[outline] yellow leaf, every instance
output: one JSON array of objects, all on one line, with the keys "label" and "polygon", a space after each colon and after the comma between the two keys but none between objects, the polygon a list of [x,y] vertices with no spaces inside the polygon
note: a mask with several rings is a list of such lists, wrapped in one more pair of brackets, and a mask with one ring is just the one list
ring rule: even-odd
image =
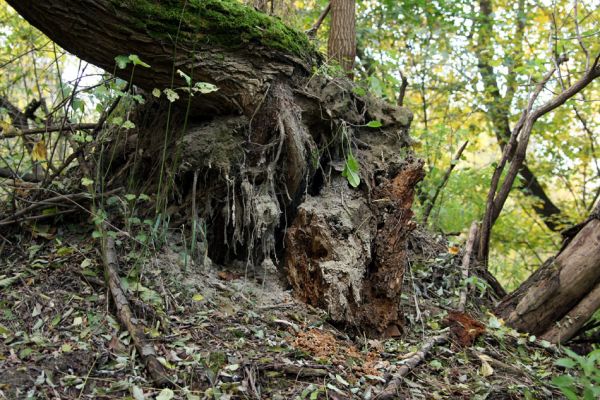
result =
[{"label": "yellow leaf", "polygon": [[195,301],[201,301],[205,298],[200,294],[196,294],[191,298]]},{"label": "yellow leaf", "polygon": [[494,374],[494,370],[491,366],[488,361],[491,361],[491,357],[484,355],[478,355],[479,358],[482,364],[480,369],[480,373],[483,377],[487,377],[492,375]]},{"label": "yellow leaf", "polygon": [[34,146],[31,154],[33,162],[34,161],[43,161],[47,159],[47,152],[45,142],[44,140],[39,140],[41,141],[36,142]]},{"label": "yellow leaf", "polygon": [[8,121],[0,120],[0,129],[4,135],[14,134],[18,134],[18,130],[9,122]]}]

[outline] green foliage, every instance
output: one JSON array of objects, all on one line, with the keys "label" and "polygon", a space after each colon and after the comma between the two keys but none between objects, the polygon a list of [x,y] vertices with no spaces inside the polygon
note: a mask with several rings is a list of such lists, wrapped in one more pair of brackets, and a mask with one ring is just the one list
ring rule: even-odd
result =
[{"label": "green foliage", "polygon": [[555,363],[557,366],[562,367],[567,371],[572,373],[555,377],[552,381],[569,400],[576,400],[580,399],[589,400],[593,400],[600,397],[600,348],[591,352],[586,356],[581,356],[567,348],[563,348],[568,357],[558,359]]}]

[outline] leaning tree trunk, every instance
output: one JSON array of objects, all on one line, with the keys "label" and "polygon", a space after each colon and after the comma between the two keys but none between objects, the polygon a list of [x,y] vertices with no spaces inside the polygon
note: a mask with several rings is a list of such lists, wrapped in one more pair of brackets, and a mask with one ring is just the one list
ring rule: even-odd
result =
[{"label": "leaning tree trunk", "polygon": [[[137,176],[156,183],[163,165],[169,165],[169,181],[175,180],[173,203],[198,205],[189,215],[199,216],[205,224],[210,257],[221,263],[236,258],[257,262],[269,257],[285,260],[286,269],[297,296],[328,310],[333,319],[377,332],[396,332],[401,324],[400,299],[406,255],[406,236],[414,226],[410,220],[414,185],[424,176],[421,163],[410,156],[407,131],[412,117],[410,111],[367,96],[358,96],[347,78],[332,78],[312,72],[323,61],[305,35],[287,27],[282,22],[232,0],[204,0],[200,2],[144,0],[53,0],[49,1],[7,0],[20,14],[68,51],[107,70],[114,71],[115,56],[135,54],[151,68],[135,67],[132,83],[146,91],[187,86],[178,69],[196,80],[217,85],[217,92],[189,98],[180,90],[181,100],[170,105],[166,100],[149,100],[131,116],[137,128],[123,141],[115,137],[110,152],[113,171],[135,159]],[[352,166],[352,183],[361,185],[352,189],[341,172]],[[132,75],[131,67],[115,72],[126,80]],[[382,124],[376,129],[365,125],[373,119]]]},{"label": "leaning tree trunk", "polygon": [[572,338],[600,307],[600,202],[589,219],[583,225],[579,231],[563,248],[556,257],[550,259],[513,293],[505,298],[496,309],[497,313],[505,319],[507,323],[518,330],[534,334],[555,343],[565,342]]}]

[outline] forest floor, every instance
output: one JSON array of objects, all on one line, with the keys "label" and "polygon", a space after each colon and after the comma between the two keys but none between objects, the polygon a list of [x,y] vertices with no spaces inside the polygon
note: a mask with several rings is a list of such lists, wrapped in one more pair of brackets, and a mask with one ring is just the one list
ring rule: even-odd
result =
[{"label": "forest floor", "polygon": [[[123,244],[118,248],[121,266],[120,274],[137,318],[145,321],[161,362],[175,380],[172,388],[154,388],[127,333],[119,326],[103,280],[102,263],[97,245],[84,228],[71,228],[33,239],[28,239],[0,249],[0,398],[104,399],[125,398],[136,399],[374,399],[392,375],[432,337],[448,331],[449,310],[457,303],[461,288],[460,257],[441,240],[418,230],[411,239],[411,260],[403,297],[406,326],[400,338],[370,339],[359,333],[329,323],[325,312],[295,301],[271,262],[248,268],[243,264],[221,267],[206,260],[201,266],[186,262],[175,234],[161,249],[141,254]],[[474,399],[561,398],[549,380],[561,373],[554,365],[559,350],[548,344],[511,330],[485,310],[483,292],[471,290],[466,312],[479,322],[468,345],[452,338],[432,348],[427,358],[402,379],[397,398],[422,399]]]}]

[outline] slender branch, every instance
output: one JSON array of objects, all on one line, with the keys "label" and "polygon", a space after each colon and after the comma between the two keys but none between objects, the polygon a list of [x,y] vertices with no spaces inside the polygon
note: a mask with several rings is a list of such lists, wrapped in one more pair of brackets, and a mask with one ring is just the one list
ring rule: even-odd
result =
[{"label": "slender branch", "polygon": [[315,37],[318,30],[327,16],[330,11],[331,7],[331,3],[328,3],[324,10],[322,11],[317,20],[313,25],[308,31],[306,31],[307,36],[313,38]]},{"label": "slender branch", "polygon": [[5,139],[9,138],[22,137],[30,135],[53,132],[61,132],[64,130],[76,131],[79,130],[89,130],[94,129],[99,125],[96,123],[83,123],[79,124],[70,124],[50,126],[39,128],[27,129],[14,133],[8,133],[0,135],[0,138]]},{"label": "slender branch", "polygon": [[588,71],[590,66],[590,54],[582,39],[582,37],[579,24],[578,15],[578,1],[574,0],[574,19],[577,38],[578,43],[586,57],[586,71]]},{"label": "slender branch", "polygon": [[[530,135],[536,121],[542,116],[552,111],[563,104],[586,87],[600,75],[600,69],[594,65],[583,77],[561,93],[531,112],[533,104],[549,79],[555,71],[555,68],[548,72],[531,96],[527,108],[523,113],[520,120],[511,136],[511,141],[505,150],[502,161],[494,173],[486,207],[486,210],[482,225],[478,258],[486,265],[489,251],[489,243],[492,227],[500,214],[520,169],[524,162]],[[496,192],[495,188],[498,183],[504,167],[510,153],[510,147],[516,140],[520,135],[509,169],[500,189]]]},{"label": "slender branch", "polygon": [[456,166],[468,144],[468,141],[465,142],[459,149],[456,154],[451,161],[441,181],[438,185],[432,197],[428,202],[423,214],[422,223],[426,224],[432,210],[439,195],[444,187],[448,181],[453,170]]},{"label": "slender branch", "polygon": [[399,89],[399,94],[397,100],[397,105],[399,106],[403,106],[407,87],[408,87],[408,80],[405,75],[401,72],[401,85]]}]

